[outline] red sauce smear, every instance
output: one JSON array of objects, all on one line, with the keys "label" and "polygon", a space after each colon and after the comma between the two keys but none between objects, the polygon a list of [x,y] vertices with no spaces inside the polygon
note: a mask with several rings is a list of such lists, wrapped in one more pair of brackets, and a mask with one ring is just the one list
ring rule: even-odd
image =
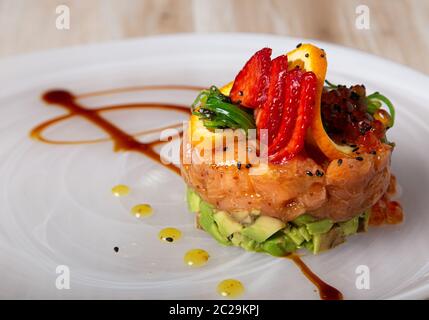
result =
[{"label": "red sauce smear", "polygon": [[[39,141],[52,144],[84,144],[95,143],[112,140],[114,144],[114,151],[128,151],[139,152],[176,173],[180,175],[180,169],[172,164],[167,164],[162,161],[159,154],[154,149],[155,146],[166,142],[158,140],[148,143],[143,143],[137,140],[135,136],[158,132],[168,128],[177,128],[180,123],[166,127],[143,131],[133,135],[124,131],[103,117],[102,113],[116,110],[144,108],[161,109],[165,109],[177,111],[189,114],[189,106],[159,103],[149,103],[127,104],[94,108],[89,108],[79,103],[79,99],[102,95],[132,91],[147,90],[188,90],[199,91],[205,88],[190,86],[185,86],[168,85],[164,86],[148,86],[142,87],[122,88],[85,94],[76,96],[69,92],[64,90],[54,90],[48,91],[42,95],[42,99],[48,104],[57,105],[67,110],[67,114],[46,121],[38,125],[30,132],[30,136]],[[71,118],[75,116],[79,116],[87,120],[104,131],[110,138],[79,141],[60,141],[47,139],[43,135],[44,130],[53,125]],[[287,257],[293,260],[307,278],[318,288],[321,299],[326,300],[335,300],[344,299],[340,291],[327,284],[311,271],[309,267],[301,260],[299,256],[293,254]]]},{"label": "red sauce smear", "polygon": [[301,259],[298,255],[292,254],[287,256],[287,258],[291,259],[300,269],[307,279],[313,283],[317,288],[319,292],[319,295],[322,300],[343,300],[343,296],[341,292],[335,288],[326,283],[315,274],[311,270]]}]

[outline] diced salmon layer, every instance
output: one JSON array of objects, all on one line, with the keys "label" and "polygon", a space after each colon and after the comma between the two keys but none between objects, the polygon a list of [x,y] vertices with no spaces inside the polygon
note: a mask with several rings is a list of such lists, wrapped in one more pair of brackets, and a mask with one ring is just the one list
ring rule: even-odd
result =
[{"label": "diced salmon layer", "polygon": [[181,169],[183,178],[188,185],[201,195],[204,201],[214,205],[218,209],[230,212],[259,210],[261,214],[278,218],[284,221],[290,221],[302,214],[307,213],[319,218],[329,218],[335,221],[344,221],[355,217],[374,205],[385,193],[388,188],[391,176],[390,167],[391,147],[383,144],[376,154],[361,154],[355,158],[338,159],[324,164],[319,164],[311,158],[306,156],[298,156],[281,165],[269,165],[269,169],[262,175],[249,175],[250,169],[243,164],[217,165],[207,163],[193,164],[183,164]]}]

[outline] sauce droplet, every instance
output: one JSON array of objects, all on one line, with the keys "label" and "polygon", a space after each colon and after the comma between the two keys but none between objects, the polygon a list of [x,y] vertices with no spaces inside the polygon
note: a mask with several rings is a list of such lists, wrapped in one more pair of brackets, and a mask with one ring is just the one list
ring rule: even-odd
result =
[{"label": "sauce droplet", "polygon": [[129,194],[130,193],[130,189],[129,187],[125,185],[120,184],[115,186],[111,189],[113,195],[117,197],[125,196]]},{"label": "sauce droplet", "polygon": [[188,266],[195,267],[200,267],[206,264],[209,258],[209,255],[205,250],[201,249],[192,249],[187,252],[184,257],[184,261]]},{"label": "sauce droplet", "polygon": [[181,231],[175,228],[170,228],[170,227],[161,230],[158,235],[160,240],[171,243],[180,239],[182,234],[181,235]]},{"label": "sauce droplet", "polygon": [[217,292],[222,296],[230,298],[234,298],[239,296],[243,294],[244,292],[244,287],[242,283],[238,280],[232,279],[227,279],[220,282],[217,287]]},{"label": "sauce droplet", "polygon": [[148,204],[137,204],[139,205],[135,205],[131,210],[131,213],[137,218],[149,217],[150,216],[153,214],[153,210],[151,206]]}]

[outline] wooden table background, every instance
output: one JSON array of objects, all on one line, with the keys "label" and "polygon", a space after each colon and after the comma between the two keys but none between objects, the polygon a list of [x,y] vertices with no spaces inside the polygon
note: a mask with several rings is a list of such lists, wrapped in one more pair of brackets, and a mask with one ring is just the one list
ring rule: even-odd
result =
[{"label": "wooden table background", "polygon": [[[429,0],[227,0],[0,0],[0,58],[7,56],[52,48],[160,34],[183,32],[258,32],[318,39],[364,50],[412,67],[429,74]],[[56,15],[55,10],[60,3],[69,6],[71,21],[70,30],[57,30],[55,26]],[[370,10],[370,30],[359,30],[355,27],[356,7],[361,4],[367,5]]]}]

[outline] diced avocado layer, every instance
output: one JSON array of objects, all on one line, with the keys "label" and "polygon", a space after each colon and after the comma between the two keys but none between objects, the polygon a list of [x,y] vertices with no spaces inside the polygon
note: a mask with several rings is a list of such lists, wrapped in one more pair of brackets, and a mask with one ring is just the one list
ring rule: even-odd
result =
[{"label": "diced avocado layer", "polygon": [[308,231],[311,235],[322,234],[326,233],[332,228],[333,224],[334,223],[330,220],[328,219],[325,219],[321,220],[313,222],[306,224],[306,227]]},{"label": "diced avocado layer", "polygon": [[192,211],[197,213],[199,224],[205,231],[209,233],[221,244],[239,246],[249,251],[264,252],[274,256],[284,256],[297,250],[303,248],[315,254],[328,250],[344,242],[346,237],[367,230],[369,215],[368,211],[347,221],[336,223],[328,219],[319,220],[307,214],[302,215],[290,222],[286,223],[278,219],[261,215],[252,220],[237,221],[237,215],[218,210],[201,199],[197,193],[188,188],[187,194],[188,208]]}]

